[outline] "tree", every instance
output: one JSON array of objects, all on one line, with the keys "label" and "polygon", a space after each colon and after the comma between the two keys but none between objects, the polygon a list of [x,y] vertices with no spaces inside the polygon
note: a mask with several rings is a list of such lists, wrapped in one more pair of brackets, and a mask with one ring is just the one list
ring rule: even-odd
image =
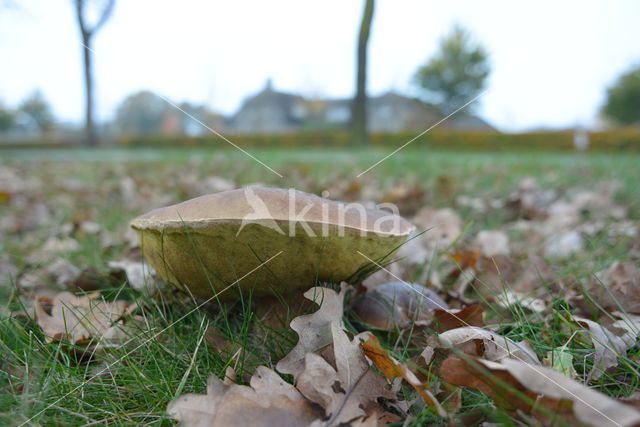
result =
[{"label": "tree", "polygon": [[97,139],[94,127],[94,94],[92,64],[92,39],[95,34],[108,20],[112,13],[115,4],[115,0],[104,0],[100,6],[97,14],[98,18],[94,26],[88,23],[85,15],[88,8],[89,0],[73,0],[75,5],[76,15],[80,33],[83,50],[84,68],[85,96],[85,144],[92,146],[97,145]]},{"label": "tree", "polygon": [[8,131],[14,126],[15,122],[15,113],[11,110],[0,103],[0,131]]},{"label": "tree", "polygon": [[116,113],[116,125],[119,131],[132,134],[154,134],[161,133],[163,124],[169,112],[169,106],[163,99],[149,91],[142,91],[128,96],[119,106]]},{"label": "tree", "polygon": [[367,48],[370,32],[371,23],[373,18],[374,6],[374,0],[365,0],[365,6],[362,18],[358,37],[357,60],[356,89],[356,93],[353,101],[351,121],[352,141],[356,144],[363,144],[368,143],[367,120],[366,68],[367,66]]},{"label": "tree", "polygon": [[43,95],[40,91],[36,91],[21,103],[19,111],[30,118],[41,133],[49,130],[53,127],[54,122],[54,118],[49,105]]},{"label": "tree", "polygon": [[438,106],[443,113],[448,114],[459,108],[479,94],[485,88],[490,71],[487,51],[480,45],[474,41],[470,33],[461,27],[456,26],[451,33],[440,41],[439,51],[424,65],[417,70],[414,80],[426,101]]},{"label": "tree", "polygon": [[604,115],[616,123],[622,125],[640,124],[640,65],[637,65],[619,77],[615,84],[607,90],[607,98],[603,110]]}]

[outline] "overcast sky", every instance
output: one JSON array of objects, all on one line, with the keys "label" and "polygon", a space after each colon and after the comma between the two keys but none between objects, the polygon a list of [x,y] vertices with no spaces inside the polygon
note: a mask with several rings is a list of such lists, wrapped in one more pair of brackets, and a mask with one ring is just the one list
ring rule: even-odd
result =
[{"label": "overcast sky", "polygon": [[[207,1],[117,0],[114,15],[94,39],[98,118],[109,119],[120,101],[129,93],[142,89],[150,89],[178,101],[201,102],[222,113],[233,113],[245,96],[261,89],[269,76],[277,89],[313,96],[350,97],[354,88],[355,42],[363,1]],[[493,69],[487,94],[482,98],[477,112],[504,131],[595,124],[605,90],[618,74],[640,61],[640,0],[547,0],[525,1],[493,0],[461,0],[401,1],[379,0],[376,5],[369,51],[369,92],[374,95],[391,89],[411,94],[411,78],[418,66],[434,53],[439,40],[456,22],[468,28],[490,52]],[[71,0],[27,0],[14,2],[18,6],[0,9],[0,101],[13,106],[35,89],[41,89],[60,118],[79,122],[83,109],[81,49]]]}]

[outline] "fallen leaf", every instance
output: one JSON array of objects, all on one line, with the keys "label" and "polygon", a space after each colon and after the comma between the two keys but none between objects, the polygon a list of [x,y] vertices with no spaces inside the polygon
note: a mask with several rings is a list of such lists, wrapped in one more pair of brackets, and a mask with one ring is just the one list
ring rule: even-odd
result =
[{"label": "fallen leaf", "polygon": [[250,386],[240,385],[227,381],[227,385],[215,376],[209,378],[206,395],[188,394],[181,396],[169,403],[167,410],[169,415],[185,427],[196,426],[224,427],[233,425],[252,426],[307,426],[313,422],[322,418],[322,413],[306,399],[291,385],[282,380],[275,372],[264,366],[259,366],[250,381]]},{"label": "fallen leaf", "polygon": [[260,321],[256,323],[257,333],[265,335],[272,330],[278,331],[288,327],[292,319],[310,311],[312,303],[304,297],[304,292],[298,289],[282,295],[270,295],[256,298],[254,305],[254,316]]},{"label": "fallen leaf", "polygon": [[506,233],[500,230],[482,230],[477,235],[473,244],[478,247],[478,249],[481,255],[487,257],[493,257],[499,255],[510,255],[509,243],[509,239]]},{"label": "fallen leaf", "polygon": [[74,344],[95,346],[95,348],[111,345],[118,345],[128,337],[128,332],[123,318],[132,313],[138,305],[122,301],[107,302],[99,298],[99,294],[94,294],[83,296],[76,296],[68,292],[62,292],[51,298],[44,296],[36,296],[34,304],[35,316],[38,324],[42,329],[48,341],[56,341],[67,340]]},{"label": "fallen leaf", "polygon": [[501,292],[506,288],[510,288],[516,281],[522,272],[522,268],[515,260],[508,256],[502,255],[497,255],[493,257],[479,256],[474,268],[475,274],[474,287],[480,294],[488,296],[493,296]]},{"label": "fallen leaf", "polygon": [[547,208],[557,197],[555,190],[544,190],[539,187],[534,177],[525,177],[520,181],[516,187],[511,193],[508,199],[508,208],[514,211],[514,216],[529,219],[543,219],[547,217]]},{"label": "fallen leaf", "polygon": [[577,378],[577,373],[573,366],[573,355],[568,351],[566,347],[558,347],[547,353],[547,356],[544,361],[544,365],[549,367],[569,378]]},{"label": "fallen leaf", "polygon": [[58,287],[64,287],[70,284],[80,276],[81,272],[77,267],[65,259],[59,258],[45,268],[45,273],[54,279]]},{"label": "fallen leaf", "polygon": [[384,378],[372,371],[360,346],[362,336],[357,336],[350,340],[339,323],[333,321],[330,326],[332,336],[335,367],[321,356],[311,352],[305,355],[303,371],[296,378],[296,386],[305,397],[318,404],[325,409],[327,420],[326,425],[340,425],[361,418],[370,416],[371,412],[380,408],[377,402],[379,398],[394,399],[395,395]]},{"label": "fallen leaf", "polygon": [[54,237],[49,237],[42,246],[28,256],[27,260],[30,264],[41,265],[51,262],[59,258],[60,256],[76,252],[80,249],[80,245],[77,240],[69,237],[60,238]]},{"label": "fallen leaf", "polygon": [[443,310],[439,309],[434,311],[434,320],[433,324],[436,331],[440,333],[449,330],[469,326],[475,326],[480,327],[484,326],[484,308],[479,304],[472,304],[460,309],[455,309]]},{"label": "fallen leaf", "polygon": [[141,262],[126,260],[120,261],[110,261],[107,266],[113,271],[124,271],[130,286],[135,289],[142,292],[147,292],[152,295],[159,291],[158,282],[155,278],[155,272],[151,266]]},{"label": "fallen leaf", "polygon": [[521,293],[513,291],[509,289],[505,289],[494,298],[494,302],[499,306],[504,308],[508,308],[515,305],[519,305],[532,311],[538,313],[544,312],[546,308],[546,304],[542,299],[531,297]]},{"label": "fallen leaf", "polygon": [[87,268],[83,269],[75,279],[67,283],[67,287],[71,290],[94,291],[104,288],[111,287],[118,287],[122,282],[118,282],[114,276],[101,273],[96,269],[92,267]]},{"label": "fallen leaf", "polygon": [[421,354],[427,364],[431,363],[435,350],[440,349],[448,350],[454,348],[468,355],[476,357],[481,357],[493,361],[500,361],[511,358],[517,359],[530,364],[541,365],[536,355],[526,342],[517,343],[512,340],[485,329],[470,326],[450,330],[442,333],[436,337],[430,337],[429,344]]},{"label": "fallen leaf", "polygon": [[640,411],[606,396],[575,381],[552,369],[511,359],[505,359],[500,363],[481,359],[467,360],[452,356],[445,360],[440,367],[440,374],[445,381],[458,386],[475,388],[490,396],[497,405],[517,415],[521,412],[533,416],[547,425],[556,425],[559,417],[565,424],[574,425],[604,426],[602,425],[633,426],[640,424]]},{"label": "fallen leaf", "polygon": [[218,352],[223,352],[232,353],[238,350],[232,342],[231,343],[228,339],[220,330],[219,328],[213,325],[208,325],[205,332],[205,342],[213,349]]},{"label": "fallen leaf", "polygon": [[481,252],[477,249],[473,248],[471,249],[467,249],[459,250],[452,252],[451,256],[457,267],[454,271],[458,272],[469,268],[476,269],[479,260],[481,256]]},{"label": "fallen leaf", "polygon": [[463,223],[456,212],[449,208],[437,210],[429,207],[424,207],[417,212],[412,221],[417,226],[420,231],[427,231],[420,236],[420,238],[428,249],[444,248],[450,245],[462,232]]},{"label": "fallen leaf", "polygon": [[10,201],[13,195],[11,192],[3,190],[0,190],[0,204],[8,204]]},{"label": "fallen leaf", "polygon": [[55,289],[62,290],[69,287],[73,287],[73,283],[80,276],[81,272],[77,267],[65,259],[59,258],[42,268],[33,269],[20,276],[18,282],[18,286],[25,291],[32,291],[35,293],[39,293],[46,289]]},{"label": "fallen leaf", "polygon": [[611,313],[619,319],[613,322],[612,326],[621,330],[626,331],[625,336],[622,337],[625,342],[630,341],[636,342],[640,336],[640,316],[627,313],[623,313],[616,311]]},{"label": "fallen leaf", "polygon": [[582,326],[586,327],[595,350],[594,355],[593,366],[587,377],[587,381],[597,380],[607,369],[618,365],[618,358],[626,355],[628,349],[635,344],[636,338],[626,335],[622,337],[618,336],[603,326],[596,322],[588,319],[577,317],[573,319]]},{"label": "fallen leaf", "polygon": [[405,329],[413,325],[424,326],[431,324],[436,309],[448,309],[447,304],[433,291],[419,284],[412,284],[396,281],[376,286],[371,290],[354,300],[351,307],[358,320],[370,327],[382,330],[388,330]]},{"label": "fallen leaf", "polygon": [[292,374],[295,378],[304,370],[305,362],[305,356],[309,353],[317,352],[333,342],[332,331],[332,325],[343,326],[342,318],[344,309],[343,304],[344,296],[347,290],[347,284],[343,283],[339,294],[331,289],[323,287],[313,287],[303,294],[306,298],[320,305],[320,309],[314,313],[297,317],[291,321],[290,327],[299,335],[298,343],[284,358],[277,363],[276,368],[281,373]]},{"label": "fallen leaf", "polygon": [[640,270],[633,261],[621,262],[616,261],[606,270],[596,273],[595,277],[592,281],[592,285],[589,291],[592,297],[605,309],[610,311],[615,310],[622,310],[631,313],[640,314]]},{"label": "fallen leaf", "polygon": [[223,383],[225,386],[233,384],[235,384],[237,380],[237,375],[234,368],[230,366],[228,366],[225,370],[224,378],[223,379]]},{"label": "fallen leaf", "polygon": [[552,235],[545,244],[544,253],[547,257],[560,259],[562,258],[566,258],[574,254],[583,250],[585,243],[580,233],[574,230],[570,230],[560,234]]},{"label": "fallen leaf", "polygon": [[398,377],[401,378],[414,388],[422,398],[426,404],[442,417],[446,417],[446,412],[428,388],[429,384],[421,381],[418,378],[406,365],[399,362],[389,355],[382,347],[377,337],[370,333],[366,333],[366,340],[361,344],[365,355],[370,359],[383,374],[390,381]]}]

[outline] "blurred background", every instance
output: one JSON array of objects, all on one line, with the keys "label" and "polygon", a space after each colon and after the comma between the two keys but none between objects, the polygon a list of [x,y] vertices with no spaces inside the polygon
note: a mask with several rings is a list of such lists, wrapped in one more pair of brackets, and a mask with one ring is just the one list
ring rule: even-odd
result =
[{"label": "blurred background", "polygon": [[227,144],[221,134],[241,146],[263,145],[288,147],[383,146],[393,149],[435,125],[434,129],[419,137],[437,148],[509,149],[514,148],[637,150],[640,145],[640,26],[636,25],[640,4],[634,1],[483,1],[326,2],[309,4],[293,1],[272,2],[67,0],[3,0],[0,5],[0,141],[5,148],[82,145],[119,146],[197,145],[219,147]]}]

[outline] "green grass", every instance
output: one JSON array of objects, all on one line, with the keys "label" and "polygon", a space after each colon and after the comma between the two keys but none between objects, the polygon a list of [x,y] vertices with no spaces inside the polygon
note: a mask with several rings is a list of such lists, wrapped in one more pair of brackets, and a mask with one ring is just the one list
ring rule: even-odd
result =
[{"label": "green grass", "polygon": [[[130,424],[171,424],[165,412],[167,403],[182,393],[204,392],[208,375],[222,376],[227,366],[234,366],[241,382],[261,363],[272,368],[295,342],[295,333],[275,330],[261,323],[254,313],[251,296],[229,308],[212,303],[194,311],[196,303],[186,296],[173,292],[153,299],[122,285],[102,290],[105,298],[122,298],[139,301],[144,319],[127,346],[108,350],[89,362],[76,360],[71,344],[48,344],[29,312],[9,318],[4,309],[0,323],[0,425],[17,425],[27,422],[38,425]],[[105,272],[108,261],[128,257],[120,233],[132,217],[152,208],[156,199],[127,204],[119,190],[121,178],[130,176],[141,186],[174,202],[195,195],[193,185],[183,182],[184,176],[221,176],[240,185],[258,181],[279,186],[319,192],[335,181],[353,182],[356,175],[389,153],[384,150],[251,150],[252,154],[285,176],[280,178],[236,150],[160,149],[63,149],[57,150],[0,150],[0,167],[4,164],[19,168],[22,177],[40,178],[41,187],[29,191],[27,207],[41,201],[53,207],[50,223],[36,229],[0,236],[0,254],[22,270],[29,269],[26,258],[63,225],[87,217],[99,223],[114,237],[114,245],[106,250],[97,236],[77,236],[82,249],[67,258],[80,268],[93,267]],[[426,202],[437,207],[451,206],[456,195],[504,195],[525,176],[535,176],[544,187],[563,189],[576,187],[588,189],[607,179],[620,182],[619,200],[630,207],[629,217],[637,223],[640,213],[640,155],[620,154],[519,153],[509,154],[439,152],[413,147],[395,155],[363,176],[362,180],[375,179],[382,189],[418,184],[426,190]],[[488,307],[489,323],[500,324],[499,331],[517,341],[527,338],[540,358],[552,349],[564,345],[577,329],[568,320],[573,312],[560,293],[555,298],[551,320],[515,308],[511,312]],[[558,279],[586,283],[592,273],[629,257],[631,238],[612,242],[605,236],[597,236],[587,244],[587,251],[553,266]],[[640,387],[637,362],[640,352],[636,347],[613,373],[605,375],[591,386],[613,397],[628,396]],[[488,398],[477,391],[465,390],[463,414],[478,410],[488,419],[509,421],[506,415],[495,409]],[[459,210],[470,232],[502,225],[504,217]],[[422,351],[392,334],[378,334],[393,355],[405,361]],[[589,342],[573,337],[570,349],[580,376],[590,369]],[[0,304],[19,313],[23,309],[11,279],[0,285]],[[207,327],[214,327],[231,343],[229,349],[216,349],[205,338]],[[23,214],[20,206],[0,203],[0,217]],[[440,421],[426,410],[416,412],[414,425]],[[76,180],[87,187],[76,191],[65,188],[67,180]]]}]

